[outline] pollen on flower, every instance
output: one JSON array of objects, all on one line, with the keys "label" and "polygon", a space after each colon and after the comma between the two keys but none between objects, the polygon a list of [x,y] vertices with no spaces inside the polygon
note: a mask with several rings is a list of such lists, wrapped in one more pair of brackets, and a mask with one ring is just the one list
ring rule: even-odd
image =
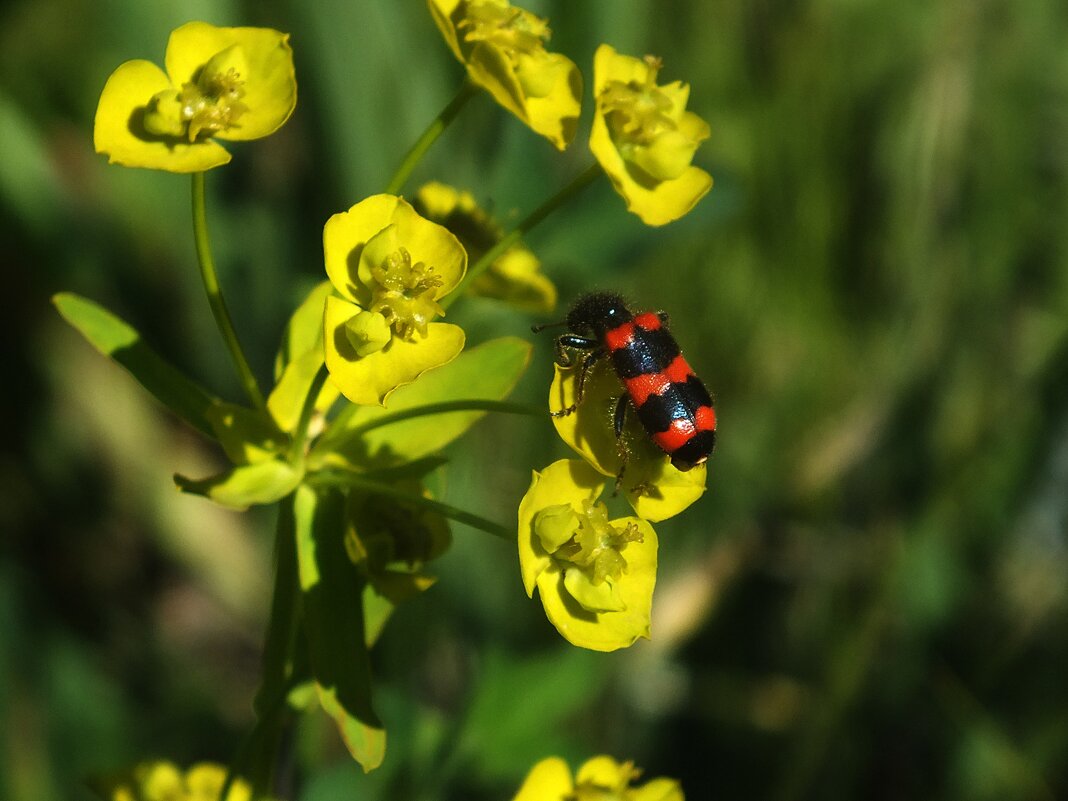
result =
[{"label": "pollen on flower", "polygon": [[244,83],[239,74],[232,66],[223,73],[209,72],[210,61],[197,81],[184,84],[180,95],[182,120],[187,124],[187,136],[190,143],[202,136],[208,137],[235,126],[242,115],[248,111],[248,107],[241,101],[245,94]]},{"label": "pollen on flower", "polygon": [[612,139],[623,158],[644,170],[657,180],[670,180],[679,176],[689,167],[701,139],[684,132],[681,122],[686,114],[684,98],[680,98],[679,84],[661,88],[656,81],[663,62],[657,57],[647,56],[643,59],[647,67],[645,80],[611,81],[602,89],[599,100]]},{"label": "pollen on flower", "polygon": [[415,332],[426,338],[428,324],[434,317],[444,315],[444,310],[436,300],[434,292],[444,284],[443,277],[435,273],[434,268],[422,262],[413,263],[407,248],[401,247],[378,264],[371,267],[371,273],[377,285],[372,288],[372,303],[369,310],[381,314],[399,337],[411,341]]},{"label": "pollen on flower", "polygon": [[463,32],[464,40],[470,43],[485,43],[499,50],[509,61],[527,96],[535,98],[548,96],[556,83],[563,65],[553,62],[543,45],[552,35],[547,21],[523,9],[513,7],[503,0],[470,0],[465,18],[458,23],[457,28]]},{"label": "pollen on flower", "polygon": [[465,40],[471,42],[481,41],[491,43],[515,55],[519,53],[530,54],[543,50],[545,42],[552,36],[547,21],[523,9],[517,8],[502,0],[471,0],[467,5],[466,17],[457,26],[464,31]]},{"label": "pollen on flower", "polygon": [[602,503],[587,503],[581,514],[577,515],[577,528],[572,538],[553,553],[554,557],[584,569],[593,585],[601,585],[606,579],[617,580],[627,571],[627,563],[622,552],[630,542],[643,542],[643,537],[636,524],[614,525],[608,520],[607,507]]}]

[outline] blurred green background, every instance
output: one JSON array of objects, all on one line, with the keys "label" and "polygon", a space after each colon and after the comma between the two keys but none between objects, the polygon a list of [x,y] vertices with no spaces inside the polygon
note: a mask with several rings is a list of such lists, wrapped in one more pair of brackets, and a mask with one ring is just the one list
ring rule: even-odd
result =
[{"label": "blurred green background", "polygon": [[[552,753],[573,763],[602,752],[681,779],[689,799],[1052,799],[1068,797],[1068,9],[1061,0],[621,0],[582,2],[529,3],[552,20],[552,47],[573,57],[587,77],[596,45],[665,56],[662,79],[689,81],[692,107],[714,131],[697,156],[717,185],[690,216],[663,229],[645,229],[602,180],[528,238],[567,302],[588,288],[617,288],[641,305],[669,310],[677,338],[719,399],[720,437],[705,498],[659,528],[662,554],[651,641],[608,656],[567,647],[522,590],[513,548],[459,525],[433,590],[399,610],[375,653],[377,700],[391,737],[385,767],[364,778],[321,716],[305,719],[286,746],[283,782],[298,799],[510,799],[530,765]],[[211,231],[239,331],[264,381],[288,311],[321,274],[321,226],[328,216],[381,189],[411,141],[454,93],[462,74],[418,0],[272,2],[18,0],[0,5],[0,228],[4,448],[0,454],[0,794],[9,801],[86,797],[78,782],[149,757],[227,762],[249,724],[269,587],[271,510],[240,517],[173,490],[171,473],[207,474],[221,459],[61,323],[48,298],[61,288],[93,297],[135,324],[155,347],[226,397],[240,399],[198,283],[190,233],[187,179],[109,166],[92,151],[92,115],[106,76],[126,58],[161,60],[169,30],[190,19],[291,31],[301,92],[295,117],[274,137],[234,149],[234,164],[209,175]],[[562,156],[481,95],[434,148],[409,185],[436,178],[468,188],[506,222],[528,211],[590,162],[583,136]],[[545,420],[489,418],[453,449],[446,499],[508,524],[534,468],[568,455]],[[526,336],[532,320],[488,301],[467,300],[454,307],[472,342],[503,334]],[[552,371],[547,337],[516,398],[541,404]]]}]

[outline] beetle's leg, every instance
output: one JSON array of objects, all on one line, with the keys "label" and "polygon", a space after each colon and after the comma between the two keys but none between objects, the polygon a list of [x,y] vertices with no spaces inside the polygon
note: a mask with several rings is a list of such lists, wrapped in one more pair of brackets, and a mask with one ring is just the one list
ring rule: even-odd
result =
[{"label": "beetle's leg", "polygon": [[597,340],[572,334],[566,334],[557,338],[555,343],[556,361],[559,366],[567,368],[572,366],[573,362],[570,350],[577,350],[591,353],[599,348],[599,344]]},{"label": "beetle's leg", "polygon": [[616,402],[614,414],[614,431],[616,439],[617,453],[620,460],[620,468],[616,476],[614,494],[618,492],[621,486],[629,457],[629,451],[623,434],[627,415],[628,408],[631,406],[629,396],[624,393]]},{"label": "beetle's leg", "polygon": [[657,316],[661,322],[665,327],[669,327],[669,317],[668,313],[661,311],[657,312]]},{"label": "beetle's leg", "polygon": [[[594,349],[589,351],[584,358],[578,376],[574,401],[571,405],[559,410],[550,412],[552,417],[563,417],[574,413],[583,400],[587,378],[592,369],[599,360],[604,357],[605,351],[594,343]],[[558,346],[563,338],[558,339]]]}]

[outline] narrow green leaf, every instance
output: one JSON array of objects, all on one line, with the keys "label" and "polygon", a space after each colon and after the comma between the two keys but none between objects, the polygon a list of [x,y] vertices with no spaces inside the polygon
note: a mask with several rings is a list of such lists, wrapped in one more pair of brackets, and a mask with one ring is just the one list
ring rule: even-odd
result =
[{"label": "narrow green leaf", "polygon": [[270,614],[264,648],[261,686],[256,695],[254,705],[257,715],[261,720],[273,710],[276,700],[292,683],[294,655],[300,617],[293,495],[288,495],[280,504],[276,529],[275,554],[275,575]]},{"label": "narrow green leaf", "polygon": [[59,293],[53,297],[53,302],[62,317],[73,327],[96,349],[122,366],[159,401],[185,422],[211,438],[216,437],[208,417],[208,412],[217,399],[146,345],[138,332],[122,320],[94,302],[71,293]]},{"label": "narrow green leaf", "polygon": [[275,459],[236,467],[219,475],[199,480],[192,479],[176,474],[173,479],[181,491],[206,497],[223,506],[244,511],[251,505],[268,504],[280,500],[297,488],[303,478],[303,471],[283,460]]},{"label": "narrow green leaf", "polygon": [[294,509],[299,577],[313,674],[322,706],[334,719],[351,754],[367,773],[379,766],[384,758],[386,734],[372,706],[370,660],[365,638],[363,599],[365,580],[349,558],[344,545],[344,503],[340,493],[333,491],[318,492],[302,485],[295,494]]},{"label": "narrow green leaf", "polygon": [[443,401],[483,399],[498,400],[508,395],[529,363],[531,344],[519,338],[505,337],[490,341],[466,351],[448,364],[427,373],[411,385],[400,387],[389,397],[388,408],[373,406],[356,407],[322,437],[313,452],[313,458],[321,458],[324,463],[379,468],[415,460],[439,450],[460,436],[486,413],[482,411],[457,411],[410,419],[366,431],[360,431],[362,426],[383,416],[402,410]]}]

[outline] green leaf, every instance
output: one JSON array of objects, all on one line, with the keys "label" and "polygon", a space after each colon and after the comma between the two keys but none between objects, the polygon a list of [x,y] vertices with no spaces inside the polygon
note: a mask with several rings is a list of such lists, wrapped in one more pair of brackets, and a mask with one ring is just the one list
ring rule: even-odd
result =
[{"label": "green leaf", "polygon": [[216,437],[233,463],[240,465],[259,462],[275,457],[286,449],[288,439],[274,424],[270,417],[261,411],[226,402],[217,402],[208,411],[206,415],[213,428]]},{"label": "green leaf", "polygon": [[206,497],[223,506],[244,511],[251,505],[268,504],[280,500],[297,488],[303,478],[303,471],[278,458],[249,465],[239,466],[216,476],[195,480],[176,474],[173,479],[181,491]]},{"label": "green leaf", "polygon": [[518,338],[504,337],[487,342],[463,353],[450,363],[427,373],[413,384],[401,387],[390,396],[388,409],[374,406],[354,407],[341,424],[331,428],[313,450],[313,458],[322,458],[326,464],[379,468],[411,461],[437,451],[460,436],[486,413],[482,411],[457,411],[414,418],[366,431],[361,427],[386,415],[418,406],[445,401],[482,399],[498,400],[508,395],[528,364],[532,348],[530,343]]},{"label": "green leaf", "polygon": [[294,509],[299,575],[312,668],[322,708],[334,719],[351,754],[367,773],[379,766],[384,758],[386,734],[372,706],[370,662],[365,637],[363,602],[365,579],[349,558],[344,545],[344,503],[340,493],[329,491],[318,493],[305,485],[296,491]]},{"label": "green leaf", "polygon": [[275,579],[271,603],[271,608],[263,656],[262,681],[253,703],[259,720],[273,712],[279,697],[291,686],[294,669],[294,657],[300,617],[293,495],[284,498],[278,511],[275,547]]},{"label": "green leaf", "polygon": [[[267,401],[268,410],[276,423],[283,431],[292,432],[298,423],[304,401],[319,370],[324,365],[323,340],[323,316],[326,299],[332,292],[331,283],[324,281],[316,286],[294,312],[286,328],[281,347],[275,360],[275,374],[276,384]],[[323,387],[316,401],[316,408],[324,412],[337,399],[339,392],[332,383],[328,382]]]},{"label": "green leaf", "polygon": [[184,421],[211,438],[216,438],[207,414],[217,399],[146,345],[138,332],[122,320],[95,303],[72,293],[59,293],[53,297],[53,302],[62,317],[101,353],[111,358],[123,367],[160,402]]},{"label": "green leaf", "polygon": [[287,324],[275,363],[275,380],[281,378],[286,367],[318,346],[321,354],[323,334],[323,317],[326,299],[332,293],[332,287],[329,281],[323,281],[314,287],[294,312]]}]

